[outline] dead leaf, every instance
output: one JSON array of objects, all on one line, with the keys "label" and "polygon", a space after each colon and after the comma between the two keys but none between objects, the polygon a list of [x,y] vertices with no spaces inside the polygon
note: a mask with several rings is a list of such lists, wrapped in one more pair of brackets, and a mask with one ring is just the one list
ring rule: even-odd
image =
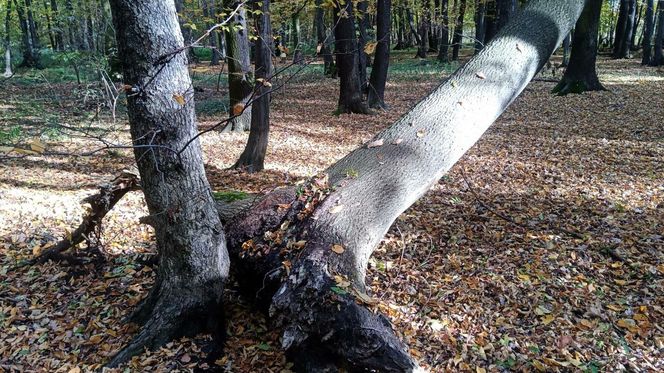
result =
[{"label": "dead leaf", "polygon": [[379,147],[384,145],[384,140],[385,139],[381,138],[380,139],[373,141],[367,144],[367,148],[374,148]]},{"label": "dead leaf", "polygon": [[343,246],[338,244],[333,244],[335,245],[332,245],[331,249],[334,253],[339,254],[345,253],[344,252],[345,250]]}]

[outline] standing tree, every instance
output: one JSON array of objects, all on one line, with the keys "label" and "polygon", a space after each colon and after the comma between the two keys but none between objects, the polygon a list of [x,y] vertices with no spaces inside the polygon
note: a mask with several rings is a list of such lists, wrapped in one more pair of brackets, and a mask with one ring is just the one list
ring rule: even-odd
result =
[{"label": "standing tree", "polygon": [[258,34],[255,43],[255,72],[256,80],[254,92],[254,97],[251,107],[251,128],[247,144],[243,152],[233,167],[245,169],[250,172],[262,171],[264,167],[264,161],[268,144],[270,112],[270,91],[273,68],[272,63],[272,47],[273,43],[270,16],[270,0],[253,0],[256,29]]},{"label": "standing tree", "polygon": [[340,89],[337,113],[352,113],[365,114],[369,113],[369,109],[364,101],[361,86],[358,57],[358,43],[355,28],[355,20],[352,0],[340,0],[339,4],[340,8],[334,11],[334,18],[335,50],[337,71],[340,79]]},{"label": "standing tree", "polygon": [[664,0],[659,0],[657,10],[657,30],[655,38],[653,60],[652,58],[651,65],[654,66],[659,66],[664,65],[663,41],[664,39]]},{"label": "standing tree", "polygon": [[316,6],[315,23],[318,47],[318,54],[323,57],[324,65],[324,76],[336,77],[336,68],[334,64],[334,60],[330,49],[331,39],[325,25],[325,8],[323,5],[323,0],[316,0]]},{"label": "standing tree", "polygon": [[466,4],[466,0],[460,0],[457,19],[455,24],[453,42],[452,60],[457,61],[459,58],[459,53],[463,40],[463,33],[464,23]]},{"label": "standing tree", "polygon": [[19,3],[18,0],[14,0],[14,6],[15,6],[22,34],[23,54],[23,59],[19,67],[41,67],[39,51],[38,39],[36,35],[36,27],[30,6],[32,4],[29,0]]},{"label": "standing tree", "polygon": [[123,67],[125,84],[132,87],[128,99],[129,122],[137,165],[140,172],[142,186],[150,214],[144,221],[154,227],[159,257],[159,263],[154,286],[133,315],[132,320],[142,325],[142,329],[126,347],[109,364],[114,365],[148,348],[156,348],[175,337],[198,332],[204,328],[218,324],[222,293],[229,269],[229,259],[225,244],[224,232],[218,216],[203,166],[201,145],[195,137],[197,133],[192,86],[187,67],[186,56],[178,51],[184,50],[184,42],[180,32],[174,1],[146,0],[111,0],[111,4],[119,54]]},{"label": "standing tree", "polygon": [[5,50],[5,71],[3,75],[6,78],[10,78],[13,74],[11,66],[11,53],[10,32],[11,10],[11,3],[9,0],[7,3],[7,7],[6,11],[4,28],[5,28],[4,44]]},{"label": "standing tree", "polygon": [[613,53],[613,57],[617,59],[630,57],[630,44],[633,27],[635,21],[636,7],[636,0],[621,0],[620,5],[618,21],[615,32],[615,40]]},{"label": "standing tree", "polygon": [[438,54],[437,58],[439,62],[446,63],[450,62],[449,61],[449,0],[441,0],[441,12],[442,24],[440,28],[440,32]]},{"label": "standing tree", "polygon": [[[274,190],[227,224],[228,246],[238,273],[238,280],[269,306],[269,314],[283,330],[282,344],[299,371],[370,371],[393,372],[411,371],[417,366],[384,317],[371,311],[360,301],[367,298],[364,276],[371,254],[395,219],[444,175],[530,82],[574,24],[583,7],[583,0],[533,0],[481,51],[393,125],[375,136],[370,143],[357,149],[297,190],[290,188]],[[148,347],[152,347],[184,330],[179,326],[218,318],[217,302],[229,267],[222,232],[204,176],[199,143],[195,139],[193,104],[188,93],[184,106],[172,98],[191,89],[183,58],[172,52],[182,47],[173,5],[157,0],[111,0],[127,82],[138,92],[129,100],[130,120],[142,181],[161,254],[156,287],[145,303],[152,316],[130,345],[111,362],[111,366]],[[336,280],[345,278],[350,284],[340,292]],[[358,176],[348,178],[349,168]]]},{"label": "standing tree", "polygon": [[251,121],[251,110],[249,104],[250,97],[253,91],[251,66],[250,57],[250,49],[248,37],[248,30],[246,20],[246,11],[242,2],[237,0],[225,0],[224,4],[226,9],[230,11],[237,9],[232,18],[230,26],[226,30],[227,59],[230,104],[229,109],[230,121],[223,131],[229,131],[242,132],[250,129]]},{"label": "standing tree", "polygon": [[371,108],[382,109],[387,109],[385,102],[384,97],[389,65],[390,47],[390,40],[391,0],[378,0],[377,5],[376,25],[377,27],[377,44],[368,89],[368,103]]},{"label": "standing tree", "polygon": [[565,95],[569,93],[581,93],[587,91],[596,91],[605,89],[599,81],[596,70],[596,62],[598,47],[598,35],[602,4],[603,0],[586,0],[586,4],[583,11],[576,24],[573,36],[571,55],[569,64],[561,80],[552,92],[561,95]]},{"label": "standing tree", "polygon": [[486,6],[484,0],[476,0],[475,5],[475,54],[479,52],[482,49],[485,42],[486,24],[485,20]]},{"label": "standing tree", "polygon": [[646,7],[646,12],[645,16],[643,37],[642,44],[643,52],[641,65],[650,65],[652,58],[652,40],[654,32],[654,22],[655,18],[654,5],[654,0],[647,0]]}]

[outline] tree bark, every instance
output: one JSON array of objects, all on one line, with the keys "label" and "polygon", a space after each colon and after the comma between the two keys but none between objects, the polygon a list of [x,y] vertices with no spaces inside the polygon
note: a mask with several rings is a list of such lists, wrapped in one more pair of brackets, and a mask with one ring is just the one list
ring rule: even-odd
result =
[{"label": "tree bark", "polygon": [[615,32],[615,37],[613,57],[617,59],[624,58],[629,58],[630,48],[631,33],[634,21],[635,11],[635,0],[621,0],[620,5],[619,15]]},{"label": "tree bark", "polygon": [[11,12],[11,5],[12,3],[8,0],[5,18],[5,35],[4,39],[5,55],[5,71],[3,75],[6,78],[10,78],[13,74],[11,66],[11,43],[10,34]]},{"label": "tree bark", "polygon": [[561,80],[552,92],[561,95],[565,95],[569,93],[581,93],[587,91],[605,90],[599,80],[596,70],[596,61],[598,46],[598,35],[602,4],[603,0],[586,0],[586,5],[577,22],[574,30],[570,62]]},{"label": "tree bark", "polygon": [[562,44],[563,53],[563,57],[561,65],[561,67],[567,67],[569,63],[570,52],[571,48],[572,36],[572,32],[566,36],[563,40],[563,46]]},{"label": "tree bark", "polygon": [[143,220],[154,227],[159,257],[159,263],[155,285],[134,314],[132,319],[142,324],[142,328],[130,343],[110,361],[109,366],[115,366],[147,348],[153,349],[176,337],[193,334],[208,328],[217,331],[224,283],[228,275],[229,261],[223,230],[203,167],[201,146],[198,140],[190,141],[197,133],[194,109],[193,93],[184,53],[172,53],[185,47],[173,1],[160,1],[110,0],[119,54],[123,67],[125,83],[132,87],[128,95],[129,120],[135,155],[150,216]]},{"label": "tree bark", "polygon": [[294,64],[304,64],[304,58],[303,53],[301,48],[300,35],[301,31],[300,22],[300,13],[303,8],[300,8],[299,11],[294,12],[291,16],[291,30],[292,38],[293,60]]},{"label": "tree bark", "polygon": [[256,29],[259,36],[255,43],[256,50],[255,59],[255,70],[256,82],[254,90],[254,98],[251,107],[252,112],[251,119],[251,128],[247,144],[239,159],[235,164],[233,168],[241,168],[253,173],[264,170],[264,161],[268,144],[270,112],[270,92],[272,73],[272,46],[273,42],[270,18],[270,0],[253,0],[253,6],[255,14]]},{"label": "tree bark", "polygon": [[454,31],[453,43],[452,60],[457,61],[459,58],[459,53],[461,46],[463,42],[463,33],[464,23],[466,4],[466,0],[460,0],[459,9]]},{"label": "tree bark", "polygon": [[442,22],[439,41],[440,43],[437,58],[439,62],[444,63],[448,63],[449,61],[449,0],[441,0],[441,14]]},{"label": "tree bark", "polygon": [[365,0],[357,2],[358,23],[357,21],[358,35],[358,44],[356,52],[358,56],[358,68],[360,84],[360,89],[363,96],[367,92],[368,84],[367,74],[368,56],[365,50],[366,45],[369,39],[367,31],[369,21],[368,6],[368,0]]},{"label": "tree bark", "polygon": [[370,79],[368,94],[368,103],[371,108],[387,110],[384,97],[389,67],[390,43],[391,0],[378,0],[377,5],[376,25],[377,29],[376,39],[377,43]]},{"label": "tree bark", "polygon": [[[252,275],[239,277],[242,284],[255,299],[269,308],[270,315],[283,329],[282,344],[298,371],[333,372],[338,370],[396,372],[412,371],[416,365],[383,317],[368,310],[363,304],[368,298],[364,281],[368,259],[394,220],[446,173],[529,83],[572,27],[583,7],[583,2],[576,0],[555,1],[531,0],[523,10],[512,19],[486,47],[393,125],[375,136],[369,144],[384,144],[358,148],[298,190],[281,189],[269,194],[247,212],[228,226],[229,249],[239,272]],[[349,168],[357,177],[348,178]]]},{"label": "tree bark", "polygon": [[323,0],[316,0],[316,13],[315,18],[317,39],[318,45],[320,49],[318,54],[323,57],[324,65],[324,76],[336,77],[336,69],[334,63],[334,59],[330,47],[331,41],[325,25],[325,10],[323,6]]},{"label": "tree bark", "polygon": [[482,49],[485,42],[486,25],[485,22],[485,8],[486,6],[484,0],[476,0],[475,7],[475,55]]},{"label": "tree bark", "polygon": [[653,66],[659,66],[664,65],[663,41],[664,39],[664,0],[659,0],[657,10],[657,30],[655,38],[654,47],[654,51],[653,58],[651,64]]},{"label": "tree bark", "polygon": [[33,67],[40,68],[41,66],[38,49],[34,42],[35,38],[32,34],[34,29],[30,24],[29,20],[26,16],[26,3],[19,4],[17,0],[14,0],[14,4],[17,14],[22,35],[23,53],[23,59],[19,67]]},{"label": "tree bark", "polygon": [[[230,30],[226,30],[227,59],[230,103],[229,108],[230,121],[223,131],[226,132],[231,131],[240,132],[249,131],[251,124],[251,109],[249,104],[249,100],[253,90],[251,82],[252,78],[250,55],[250,50],[248,38],[248,30],[246,22],[246,12],[243,6],[232,18]],[[227,9],[236,9],[240,3],[238,0],[228,0],[225,4]],[[236,31],[233,27],[240,28]]]},{"label": "tree bark", "polygon": [[654,31],[654,21],[655,17],[654,6],[654,0],[647,0],[646,6],[646,10],[644,24],[644,30],[642,44],[643,52],[641,65],[650,65],[652,58],[652,42]]},{"label": "tree bark", "polygon": [[639,46],[636,42],[637,33],[641,19],[642,11],[644,6],[639,6],[639,2],[635,1],[634,20],[632,27],[630,31],[630,50],[633,51],[637,50]]},{"label": "tree bark", "polygon": [[[182,33],[185,45],[189,45],[193,42],[192,33],[190,28],[185,26],[185,15],[184,0],[175,0],[175,4],[178,15],[178,20],[181,33]],[[188,48],[186,54],[187,59],[188,63],[191,63],[197,61],[194,53],[193,48]]]},{"label": "tree bark", "polygon": [[359,71],[358,52],[358,44],[355,29],[355,23],[353,13],[353,2],[350,0],[345,0],[341,3],[339,11],[334,11],[335,25],[334,31],[335,35],[335,50],[337,71],[340,79],[340,89],[337,113],[352,113],[365,114],[369,113],[369,109],[363,99]]},{"label": "tree bark", "polygon": [[[216,4],[214,0],[203,0],[201,4],[207,30],[211,28],[217,23],[216,16]],[[220,55],[217,43],[216,32],[214,32],[208,36],[208,45],[211,50],[211,55],[210,66],[216,66],[220,64]]]},{"label": "tree bark", "polygon": [[429,40],[428,33],[430,25],[429,13],[429,9],[427,7],[423,7],[420,19],[418,30],[418,48],[415,58],[427,58],[427,54],[429,49]]}]

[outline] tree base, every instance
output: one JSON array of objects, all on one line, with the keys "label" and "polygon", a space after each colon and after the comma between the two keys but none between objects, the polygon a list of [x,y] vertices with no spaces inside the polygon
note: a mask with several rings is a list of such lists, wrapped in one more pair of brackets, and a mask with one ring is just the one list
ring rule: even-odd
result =
[{"label": "tree base", "polygon": [[606,90],[597,79],[597,81],[578,80],[563,78],[556,86],[552,91],[552,93],[562,96],[566,95],[570,93],[578,94],[589,91],[602,91]]}]

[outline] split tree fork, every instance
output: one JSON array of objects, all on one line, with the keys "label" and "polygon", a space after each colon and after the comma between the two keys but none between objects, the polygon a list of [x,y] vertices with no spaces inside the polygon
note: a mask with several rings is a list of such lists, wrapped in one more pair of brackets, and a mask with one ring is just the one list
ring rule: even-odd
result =
[{"label": "split tree fork", "polygon": [[[185,57],[180,53],[166,60],[161,57],[183,46],[173,3],[156,0],[110,0],[126,83],[138,88],[138,93],[128,99],[129,119],[142,186],[150,214],[146,220],[154,226],[159,256],[156,284],[138,310],[134,319],[143,325],[133,341],[108,364],[117,365],[146,348],[154,349],[174,337],[219,325],[222,292],[232,258],[240,283],[269,309],[270,318],[283,328],[283,346],[299,371],[362,371],[401,372],[414,370],[416,363],[396,336],[386,318],[369,310],[364,279],[368,259],[394,220],[445,174],[529,83],[574,24],[583,7],[583,0],[532,0],[499,33],[494,40],[393,125],[376,135],[370,143],[357,149],[297,190],[278,188],[223,226],[204,173],[200,143],[191,140],[196,134],[193,100]],[[347,177],[347,169],[354,169],[355,178]],[[186,100],[173,100],[174,95],[183,95]]]}]

